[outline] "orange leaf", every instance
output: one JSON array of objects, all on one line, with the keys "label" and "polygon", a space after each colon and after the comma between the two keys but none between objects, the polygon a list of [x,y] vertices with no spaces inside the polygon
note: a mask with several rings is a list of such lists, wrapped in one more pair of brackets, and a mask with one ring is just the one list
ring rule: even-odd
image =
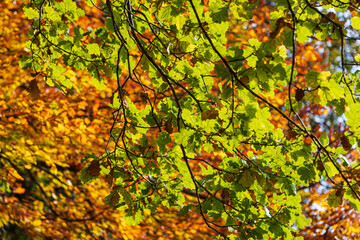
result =
[{"label": "orange leaf", "polygon": [[303,136],[303,140],[304,144],[308,146],[311,145],[312,141],[311,137],[309,136]]},{"label": "orange leaf", "polygon": [[18,174],[18,172],[17,171],[13,169],[9,169],[12,176],[18,180],[24,181],[22,180],[24,180],[22,176]]},{"label": "orange leaf", "polygon": [[25,189],[21,187],[18,187],[14,189],[13,192],[13,193],[18,194],[23,194],[25,191]]}]

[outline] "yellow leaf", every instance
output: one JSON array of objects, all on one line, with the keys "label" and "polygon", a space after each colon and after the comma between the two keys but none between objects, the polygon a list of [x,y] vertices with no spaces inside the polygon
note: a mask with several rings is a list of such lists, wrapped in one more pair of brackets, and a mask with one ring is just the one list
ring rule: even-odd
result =
[{"label": "yellow leaf", "polygon": [[32,224],[32,225],[36,227],[36,226],[40,226],[42,222],[40,219],[37,219],[33,221]]},{"label": "yellow leaf", "polygon": [[30,164],[26,164],[24,167],[27,169],[31,169],[32,167],[32,165]]}]

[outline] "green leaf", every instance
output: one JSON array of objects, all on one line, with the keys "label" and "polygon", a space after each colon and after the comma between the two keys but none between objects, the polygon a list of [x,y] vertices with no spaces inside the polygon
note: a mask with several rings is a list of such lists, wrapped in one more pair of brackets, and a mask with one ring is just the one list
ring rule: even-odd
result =
[{"label": "green leaf", "polygon": [[338,174],[338,170],[336,168],[333,163],[329,162],[326,162],[324,165],[325,169],[327,173],[327,177],[332,177],[337,174]]},{"label": "green leaf", "polygon": [[106,76],[106,77],[111,78],[113,74],[112,69],[110,66],[105,64],[106,65],[101,65],[100,67],[104,72]]},{"label": "green leaf", "polygon": [[239,182],[242,186],[247,188],[248,187],[252,186],[253,182],[254,184],[255,179],[251,172],[252,171],[245,171],[243,175],[241,177]]},{"label": "green leaf", "polygon": [[93,79],[93,83],[96,88],[96,89],[100,90],[104,90],[106,87],[106,86],[103,80],[100,79],[100,80],[96,78],[91,78]]},{"label": "green leaf", "polygon": [[35,9],[31,8],[24,8],[24,13],[27,18],[30,19],[38,18],[39,16],[39,14]]},{"label": "green leaf", "polygon": [[210,0],[209,3],[209,9],[211,14],[210,15],[214,22],[221,22],[226,21],[229,11],[229,3],[215,0]]},{"label": "green leaf", "polygon": [[64,3],[66,7],[66,9],[68,12],[72,12],[76,10],[76,3],[71,0],[64,0]]},{"label": "green leaf", "polygon": [[186,216],[188,213],[193,207],[193,206],[194,205],[190,204],[185,206],[179,211],[179,215],[182,216]]},{"label": "green leaf", "polygon": [[134,226],[139,224],[144,220],[144,216],[139,208],[131,209],[133,208],[126,210],[127,214],[125,215],[125,219],[128,225],[130,226]]},{"label": "green leaf", "polygon": [[306,43],[304,42],[308,41],[309,37],[310,36],[312,35],[312,31],[309,28],[309,26],[305,26],[304,25],[297,27],[296,36],[297,34],[296,38],[298,42],[299,41],[301,43]]},{"label": "green leaf", "polygon": [[256,51],[257,50],[258,50],[261,45],[261,41],[260,43],[259,40],[256,38],[250,38],[252,39],[248,39],[250,40],[248,41],[250,45],[254,47]]},{"label": "green leaf", "polygon": [[29,58],[25,56],[21,58],[19,62],[19,67],[23,69],[26,69],[31,67],[31,62],[33,61]]},{"label": "green leaf", "polygon": [[309,183],[317,179],[316,174],[314,167],[315,166],[309,165],[305,165],[305,166],[298,168],[297,173],[301,176],[300,179],[304,181],[304,182],[308,184]]},{"label": "green leaf", "polygon": [[352,103],[348,105],[347,111],[345,111],[345,115],[347,120],[346,123],[350,126],[350,130],[351,129],[357,133],[357,134],[360,133],[360,128],[359,130],[360,124],[359,118],[360,114],[360,104],[358,103]]},{"label": "green leaf", "polygon": [[171,18],[172,14],[172,10],[173,10],[172,6],[168,6],[166,7],[161,9],[159,13],[159,19],[163,20],[167,20]]},{"label": "green leaf", "polygon": [[344,88],[340,86],[340,84],[335,82],[335,80],[333,79],[328,80],[330,81],[325,81],[321,83],[321,87],[319,91],[319,95],[321,98],[321,104],[326,105],[328,101],[329,102],[335,99],[339,99],[343,97],[344,95]]},{"label": "green leaf", "polygon": [[357,211],[360,211],[360,202],[354,195],[354,194],[350,188],[349,188],[345,191],[344,198],[348,200],[350,205]]},{"label": "green leaf", "polygon": [[74,32],[75,36],[74,39],[74,43],[78,42],[82,39],[83,35],[82,36],[83,32],[83,31],[80,26],[78,26],[74,28]]},{"label": "green leaf", "polygon": [[109,107],[114,108],[112,109],[118,110],[121,104],[120,105],[120,101],[119,96],[117,91],[114,95],[112,104],[109,104]]},{"label": "green leaf", "polygon": [[194,182],[192,180],[191,175],[187,166],[185,162],[180,160],[177,160],[175,163],[177,167],[179,172],[183,177],[182,179],[184,186],[192,190],[196,189],[195,188]]},{"label": "green leaf", "polygon": [[124,189],[125,188],[120,188],[120,192],[125,202],[128,206],[131,206],[133,202],[133,199],[129,192]]},{"label": "green leaf", "polygon": [[167,132],[163,132],[158,135],[158,139],[157,141],[159,148],[161,154],[163,154],[167,151],[166,146],[166,144],[173,142],[172,141]]},{"label": "green leaf", "polygon": [[327,147],[329,143],[329,138],[326,132],[324,131],[320,137],[319,139],[321,143],[324,147]]},{"label": "green leaf", "polygon": [[100,54],[100,49],[98,45],[94,43],[87,45],[87,47],[89,54],[101,55]]},{"label": "green leaf", "polygon": [[310,225],[312,221],[311,218],[307,218],[301,214],[300,214],[296,216],[295,223],[298,228],[301,229],[305,228],[305,227]]},{"label": "green leaf", "polygon": [[278,182],[275,185],[275,187],[280,188],[280,190],[284,192],[288,195],[292,195],[295,196],[297,191],[296,185],[288,179],[284,178],[280,178]]},{"label": "green leaf", "polygon": [[328,196],[327,201],[328,202],[329,206],[333,207],[337,207],[342,204],[342,197],[336,195],[336,191],[331,191],[330,195]]},{"label": "green leaf", "polygon": [[246,59],[249,66],[255,68],[257,64],[258,58],[257,56],[253,55],[252,55]]}]

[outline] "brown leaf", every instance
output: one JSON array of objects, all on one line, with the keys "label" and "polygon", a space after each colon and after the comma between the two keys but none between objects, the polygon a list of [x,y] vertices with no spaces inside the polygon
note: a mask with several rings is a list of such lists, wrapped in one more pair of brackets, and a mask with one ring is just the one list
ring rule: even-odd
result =
[{"label": "brown leaf", "polygon": [[288,130],[287,129],[286,139],[289,140],[294,140],[296,139],[298,134],[296,133],[298,132],[296,132],[292,129]]},{"label": "brown leaf", "polygon": [[215,152],[222,152],[220,151],[224,150],[215,143],[212,144],[214,151]]},{"label": "brown leaf", "polygon": [[230,197],[230,192],[229,191],[225,189],[226,190],[222,190],[221,195],[221,199],[226,202],[229,201]]},{"label": "brown leaf", "polygon": [[120,92],[121,96],[129,96],[129,94],[125,89],[121,89]]},{"label": "brown leaf", "polygon": [[198,59],[194,57],[193,56],[190,60],[190,61],[193,65],[193,66],[197,63]]},{"label": "brown leaf", "polygon": [[330,13],[326,14],[327,17],[333,20],[336,19],[336,14],[332,12],[328,12]]},{"label": "brown leaf", "polygon": [[153,159],[157,159],[157,158],[159,154],[157,148],[156,148],[152,146],[151,145],[148,149],[148,151],[152,153],[152,157]]},{"label": "brown leaf", "polygon": [[341,138],[343,135],[343,133],[341,132],[335,132],[333,136],[332,137],[332,141],[335,141],[341,139]]},{"label": "brown leaf", "polygon": [[87,169],[87,173],[92,176],[99,176],[100,174],[100,165],[99,160],[93,160]]},{"label": "brown leaf", "polygon": [[324,171],[325,169],[325,168],[321,160],[317,160],[316,162],[317,166],[317,169],[320,171]]},{"label": "brown leaf", "polygon": [[120,197],[118,192],[117,192],[115,193],[111,196],[111,198],[109,204],[110,206],[114,206],[118,204]]},{"label": "brown leaf", "polygon": [[254,202],[257,202],[255,192],[254,194],[254,190],[249,190],[249,193],[251,197]]},{"label": "brown leaf", "polygon": [[124,169],[123,168],[123,173],[124,173],[126,177],[126,181],[133,181],[133,177],[132,179],[131,174],[128,170]]},{"label": "brown leaf", "polygon": [[338,197],[343,198],[344,192],[345,194],[345,189],[341,186],[342,187],[338,187],[336,190],[335,195]]},{"label": "brown leaf", "polygon": [[169,120],[165,122],[165,131],[170,134],[173,133],[173,127],[170,121]]},{"label": "brown leaf", "polygon": [[322,32],[323,31],[319,24],[317,26],[316,24],[315,31],[321,31]]},{"label": "brown leaf", "polygon": [[305,93],[303,89],[296,89],[296,92],[295,97],[296,101],[301,101],[305,95]]},{"label": "brown leaf", "polygon": [[352,146],[349,141],[347,137],[348,136],[342,136],[340,140],[341,140],[341,143],[344,149],[344,150],[348,151],[352,149]]},{"label": "brown leaf", "polygon": [[210,110],[205,111],[201,113],[201,119],[203,120],[212,119],[216,119],[218,116],[218,110],[214,109],[210,109]]},{"label": "brown leaf", "polygon": [[111,168],[110,172],[108,175],[107,174],[105,178],[106,182],[110,185],[108,186],[111,187],[113,182],[113,180],[114,168]]},{"label": "brown leaf", "polygon": [[227,182],[233,182],[235,179],[235,175],[231,173],[226,173],[224,177]]},{"label": "brown leaf", "polygon": [[303,141],[305,145],[310,146],[312,142],[312,138],[309,136],[303,136]]},{"label": "brown leaf", "polygon": [[280,18],[277,20],[275,29],[270,33],[270,39],[274,39],[279,33],[285,24],[285,18],[283,17],[281,18]]},{"label": "brown leaf", "polygon": [[145,105],[147,102],[148,98],[148,94],[144,92],[141,92],[140,95],[141,100]]},{"label": "brown leaf", "polygon": [[242,76],[239,80],[241,81],[236,83],[237,87],[241,88],[242,87],[244,86],[242,85],[247,85],[249,82],[249,77],[247,76]]},{"label": "brown leaf", "polygon": [[176,38],[176,34],[177,35],[175,31],[169,30],[165,30],[166,34],[171,38]]},{"label": "brown leaf", "polygon": [[26,90],[30,93],[29,94],[31,100],[36,100],[40,98],[40,90],[37,84],[37,82],[34,78],[30,83],[28,89]]}]

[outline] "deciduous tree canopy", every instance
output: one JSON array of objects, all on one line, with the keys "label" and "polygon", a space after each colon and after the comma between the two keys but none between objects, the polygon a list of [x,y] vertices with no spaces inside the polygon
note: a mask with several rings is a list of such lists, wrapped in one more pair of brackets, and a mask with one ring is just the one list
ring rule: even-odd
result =
[{"label": "deciduous tree canopy", "polygon": [[[23,8],[24,15],[32,21],[26,46],[6,46],[0,64],[18,60],[12,57],[11,51],[21,51],[20,70],[10,63],[12,74],[18,78],[17,82],[3,81],[0,131],[4,134],[1,138],[2,190],[2,208],[9,210],[8,202],[15,203],[19,211],[29,211],[29,215],[38,225],[37,229],[28,230],[28,235],[39,238],[47,236],[49,230],[73,239],[94,238],[127,238],[208,239],[209,235],[225,239],[291,239],[304,237],[308,239],[352,239],[359,235],[360,186],[359,163],[360,124],[359,73],[360,10],[358,1],[323,0],[280,0],[276,1],[250,0],[221,1],[217,0],[182,0],[160,1],[132,0],[106,1],[33,0]],[[27,218],[15,219],[16,214],[0,215],[5,233],[12,223],[25,230]],[[11,24],[11,10],[3,15],[4,36],[9,33]],[[24,96],[25,88],[31,101],[16,97]],[[15,43],[24,38],[24,27]]]}]

